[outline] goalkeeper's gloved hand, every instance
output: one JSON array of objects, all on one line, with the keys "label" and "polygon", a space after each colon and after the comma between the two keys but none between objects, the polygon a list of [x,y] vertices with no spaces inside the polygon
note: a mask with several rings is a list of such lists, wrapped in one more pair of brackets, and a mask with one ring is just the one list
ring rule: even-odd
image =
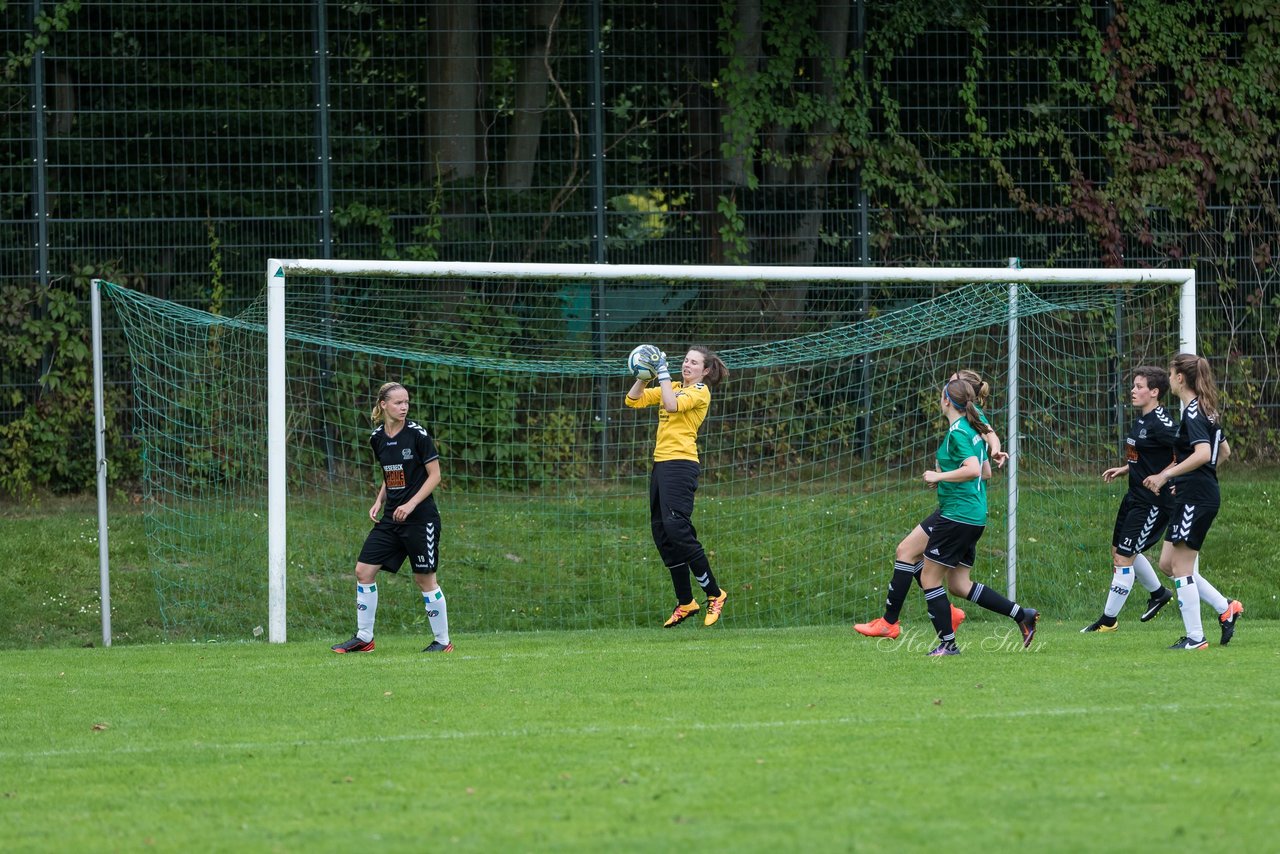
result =
[{"label": "goalkeeper's gloved hand", "polygon": [[658,359],[655,365],[656,371],[656,378],[660,383],[664,381],[670,382],[670,375],[666,353],[660,351],[658,355]]}]

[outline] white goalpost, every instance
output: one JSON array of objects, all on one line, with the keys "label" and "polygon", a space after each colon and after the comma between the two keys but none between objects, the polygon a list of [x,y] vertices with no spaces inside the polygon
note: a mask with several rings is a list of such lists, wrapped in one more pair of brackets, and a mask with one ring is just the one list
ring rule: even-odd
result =
[{"label": "white goalpost", "polygon": [[293,277],[322,277],[437,280],[441,279],[606,282],[821,282],[849,285],[864,283],[950,286],[978,284],[1008,286],[1008,413],[1006,446],[1010,454],[1006,570],[1010,596],[1017,586],[1016,549],[1019,441],[1018,333],[1020,288],[1031,285],[1062,284],[1173,286],[1179,288],[1178,337],[1181,351],[1194,352],[1196,335],[1195,270],[1055,269],[1022,269],[1013,260],[1007,268],[962,268],[778,267],[479,263],[467,262],[404,262],[308,259],[270,259],[266,270],[267,396],[269,640],[275,644],[287,641],[288,474],[286,353],[289,279]]}]

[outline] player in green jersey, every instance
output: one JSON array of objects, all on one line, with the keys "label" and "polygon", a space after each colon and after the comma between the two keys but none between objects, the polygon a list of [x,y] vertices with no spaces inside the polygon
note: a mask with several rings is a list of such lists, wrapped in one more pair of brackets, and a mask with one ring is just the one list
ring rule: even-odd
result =
[{"label": "player in green jersey", "polygon": [[938,490],[939,508],[920,525],[928,535],[920,581],[924,591],[928,613],[941,643],[928,654],[932,656],[954,655],[959,653],[944,581],[954,590],[966,591],[966,597],[982,607],[1012,618],[1021,630],[1024,648],[1029,647],[1036,632],[1038,612],[1021,606],[981,584],[972,582],[968,576],[976,558],[976,544],[984,532],[988,509],[985,479],[990,473],[987,445],[982,437],[991,429],[980,417],[976,407],[976,392],[969,382],[956,378],[943,385],[939,406],[949,425],[936,457],[936,467],[923,472],[923,482]]}]

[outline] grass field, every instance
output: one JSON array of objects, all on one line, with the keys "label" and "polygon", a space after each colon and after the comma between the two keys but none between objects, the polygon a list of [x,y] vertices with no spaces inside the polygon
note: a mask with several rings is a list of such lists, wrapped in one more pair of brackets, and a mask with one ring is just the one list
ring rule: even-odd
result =
[{"label": "grass field", "polygon": [[[646,627],[664,618],[671,608],[670,581],[651,544],[643,500],[610,498],[517,500],[446,495],[441,500],[445,522],[441,579],[450,600],[451,627],[462,635],[513,629],[548,630]],[[732,597],[729,613],[733,629],[846,624],[878,616],[897,540],[932,509],[933,495],[913,487],[881,495],[775,492],[753,497],[721,497],[712,492],[699,499],[697,522],[721,581]],[[250,639],[266,621],[265,539],[255,539],[243,514],[226,512],[184,551],[168,547],[174,533],[166,529],[147,531],[138,504],[112,502],[110,543],[113,641],[117,644]],[[0,649],[101,644],[96,510],[92,499],[45,498],[34,504],[0,506]],[[1024,501],[1017,598],[1058,619],[1087,623],[1099,614],[1111,576],[1108,546],[1119,491],[1098,481],[1067,488],[1047,502]],[[308,641],[350,635],[353,610],[351,565],[363,536],[363,502],[341,512],[290,499],[289,638]],[[1222,592],[1245,603],[1249,619],[1280,619],[1280,572],[1272,555],[1280,472],[1234,472],[1203,555],[1203,572]],[[378,621],[380,631],[423,632],[426,622],[410,578],[387,579]],[[1004,520],[995,512],[981,543],[974,578],[1004,589]],[[917,596],[906,613],[924,613]],[[158,554],[148,550],[148,538],[161,544]]]},{"label": "grass field", "polygon": [[[1033,650],[1018,650],[1010,622],[973,613],[961,632],[967,651],[956,659],[927,659],[929,631],[917,593],[907,603],[902,641],[880,642],[858,637],[846,626],[879,610],[853,597],[823,612],[795,607],[796,620],[828,619],[827,625],[758,627],[768,596],[750,592],[739,543],[721,547],[731,599],[721,625],[589,631],[495,631],[477,618],[487,605],[465,579],[495,571],[472,556],[508,535],[520,513],[455,511],[451,612],[457,654],[422,656],[426,633],[408,579],[388,580],[374,654],[336,657],[327,648],[352,630],[348,567],[333,569],[329,599],[291,599],[291,618],[325,630],[293,631],[286,646],[258,642],[200,643],[165,630],[140,511],[129,504],[112,507],[113,649],[81,648],[101,644],[95,509],[91,501],[63,498],[0,508],[0,670],[7,684],[0,700],[0,851],[43,851],[634,850],[988,850],[1005,844],[1054,851],[1267,850],[1280,830],[1274,764],[1280,732],[1278,577],[1272,558],[1274,477],[1236,481],[1205,555],[1221,588],[1247,603],[1236,639],[1224,649],[1206,608],[1207,652],[1173,653],[1164,648],[1183,633],[1175,608],[1142,625],[1130,607],[1116,635],[1080,635],[1105,598],[1106,564],[1088,548],[1110,524],[1111,503],[1060,520],[1077,546],[1064,555],[1026,548],[1023,581],[1047,614]],[[513,567],[512,596],[530,602],[561,580],[549,565],[526,577]],[[812,592],[813,577],[774,568],[782,600]],[[806,501],[792,530],[832,517]],[[621,595],[609,589],[610,619],[634,619]],[[649,577],[645,594],[665,602],[664,579]]]},{"label": "grass field", "polygon": [[963,656],[927,659],[923,618],[912,619],[901,642],[868,641],[845,628],[739,629],[685,625],[673,630],[495,633],[458,638],[455,655],[423,657],[421,636],[381,635],[372,654],[334,656],[325,643],[124,645],[109,650],[61,648],[0,652],[6,687],[0,700],[0,849],[7,851],[530,851],[539,850],[886,851],[945,850],[1146,851],[1271,850],[1280,831],[1275,770],[1280,721],[1277,674],[1280,624],[1243,620],[1231,646],[1178,654],[1163,648],[1182,632],[1174,610],[1145,625],[1128,620],[1116,635],[1080,635],[1076,624],[1047,620],[1032,650],[1022,652],[1006,633],[1012,623],[965,625]]}]

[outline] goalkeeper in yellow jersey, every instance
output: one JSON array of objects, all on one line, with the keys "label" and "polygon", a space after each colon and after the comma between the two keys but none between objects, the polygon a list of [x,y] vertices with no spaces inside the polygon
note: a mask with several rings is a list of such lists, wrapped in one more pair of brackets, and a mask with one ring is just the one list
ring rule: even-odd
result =
[{"label": "goalkeeper in yellow jersey", "polygon": [[700,472],[696,436],[710,408],[711,387],[728,377],[729,371],[719,357],[703,346],[690,347],[682,362],[680,382],[672,382],[665,353],[653,348],[648,362],[658,386],[647,387],[649,379],[638,376],[626,395],[625,404],[633,408],[660,406],[649,492],[651,529],[655,544],[670,573],[676,596],[676,607],[663,626],[671,629],[702,609],[693,596],[691,575],[708,596],[704,625],[711,626],[718,620],[727,596],[718,584],[691,520]]}]

